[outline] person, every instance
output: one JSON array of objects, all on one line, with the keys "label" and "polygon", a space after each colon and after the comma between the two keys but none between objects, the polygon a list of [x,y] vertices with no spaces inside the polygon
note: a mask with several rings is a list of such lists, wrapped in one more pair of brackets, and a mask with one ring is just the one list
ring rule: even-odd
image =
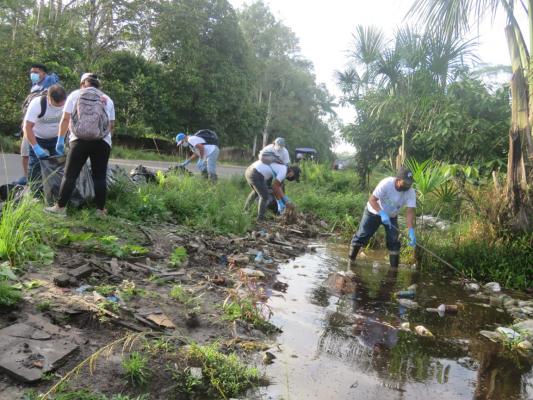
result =
[{"label": "person", "polygon": [[[23,111],[23,117],[26,115],[29,105],[34,98],[39,96],[42,92],[60,81],[56,74],[48,74],[48,69],[44,64],[38,63],[33,63],[30,68],[30,76],[31,84],[30,93],[25,100],[22,107]],[[24,134],[21,143],[20,152],[24,176],[18,180],[19,184],[26,184],[29,174],[30,145]],[[24,133],[24,121],[23,119],[22,130]]]},{"label": "person", "polygon": [[[101,85],[97,75],[93,73],[83,73],[80,82],[80,89],[73,92],[67,97],[58,133],[56,148],[57,154],[64,154],[65,134],[70,130],[69,141],[70,150],[67,155],[64,175],[61,184],[58,201],[54,206],[44,209],[48,212],[66,216],[66,206],[75,187],[76,181],[86,161],[90,157],[92,177],[94,185],[96,210],[99,217],[107,214],[105,207],[107,189],[106,184],[107,167],[112,144],[111,137],[114,126],[115,116],[114,104],[111,98],[99,90]],[[97,114],[99,132],[94,137],[82,136],[82,132],[87,132],[88,125],[83,125]],[[91,128],[97,125],[93,124]]]},{"label": "person", "polygon": [[205,139],[197,135],[187,135],[181,132],[176,135],[176,142],[177,146],[187,146],[192,150],[192,155],[183,162],[178,165],[184,167],[186,166],[195,159],[198,158],[197,167],[202,174],[210,180],[215,182],[217,179],[216,166],[220,150],[217,144],[208,144]]},{"label": "person", "polygon": [[66,93],[63,87],[57,83],[48,88],[47,94],[33,99],[30,103],[27,111],[24,117],[23,127],[24,137],[28,142],[30,146],[29,155],[29,179],[30,183],[38,183],[41,179],[41,172],[39,160],[56,154],[57,134],[66,98]]},{"label": "person", "polygon": [[399,265],[400,243],[397,217],[400,210],[404,205],[406,208],[406,217],[409,236],[409,246],[416,247],[416,239],[414,227],[415,220],[416,194],[412,187],[413,181],[413,175],[411,171],[405,167],[401,167],[398,171],[396,177],[388,177],[380,181],[374,190],[367,203],[358,230],[352,238],[349,256],[351,262],[354,262],[361,248],[365,246],[375,233],[381,224],[384,224],[386,235],[386,244],[389,251],[389,260],[392,268],[397,268]]},{"label": "person", "polygon": [[266,211],[269,201],[269,190],[267,181],[272,179],[272,191],[277,203],[278,211],[281,215],[287,207],[290,208],[294,207],[291,201],[284,193],[282,187],[282,182],[286,179],[290,181],[299,179],[300,171],[299,167],[290,167],[278,163],[266,164],[259,160],[257,160],[246,169],[245,176],[247,183],[251,186],[252,190],[248,196],[245,205],[245,210],[249,209],[251,205],[255,200],[257,195],[259,196],[258,211],[257,220],[260,221],[264,220]]},{"label": "person", "polygon": [[286,147],[285,138],[279,137],[274,140],[274,142],[266,146],[260,151],[259,155],[259,159],[261,159],[261,155],[265,152],[272,152],[278,156],[283,163],[288,166],[290,163],[290,156],[288,151]]}]

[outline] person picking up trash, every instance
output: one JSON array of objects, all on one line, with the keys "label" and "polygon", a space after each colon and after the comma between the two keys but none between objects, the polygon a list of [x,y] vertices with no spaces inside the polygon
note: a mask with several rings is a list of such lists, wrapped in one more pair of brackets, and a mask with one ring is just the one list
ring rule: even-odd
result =
[{"label": "person picking up trash", "polygon": [[352,238],[349,256],[351,262],[355,261],[360,249],[366,245],[373,236],[381,224],[384,224],[386,235],[386,243],[389,254],[390,264],[392,268],[397,268],[399,264],[400,247],[398,223],[398,213],[402,207],[406,206],[406,218],[409,235],[409,246],[416,247],[416,238],[414,229],[416,201],[416,194],[413,188],[411,187],[414,181],[412,171],[402,166],[395,177],[387,177],[380,181],[374,190],[368,201],[363,214],[358,230]]},{"label": "person picking up trash", "polygon": [[183,167],[186,166],[195,159],[198,158],[197,167],[203,176],[214,182],[217,180],[216,166],[220,150],[218,146],[218,137],[214,131],[206,129],[202,129],[193,135],[187,135],[184,133],[178,133],[175,139],[177,146],[188,146],[193,154],[187,159],[179,165]]},{"label": "person picking up trash", "polygon": [[272,178],[272,191],[277,203],[279,213],[282,214],[286,208],[294,208],[293,204],[283,191],[282,187],[282,183],[285,178],[290,181],[299,180],[300,170],[298,167],[291,167],[278,163],[267,164],[258,159],[245,170],[245,177],[252,190],[248,196],[245,205],[245,210],[248,210],[255,199],[257,194],[259,197],[257,221],[264,220],[266,211],[269,201],[269,190],[267,181]]}]

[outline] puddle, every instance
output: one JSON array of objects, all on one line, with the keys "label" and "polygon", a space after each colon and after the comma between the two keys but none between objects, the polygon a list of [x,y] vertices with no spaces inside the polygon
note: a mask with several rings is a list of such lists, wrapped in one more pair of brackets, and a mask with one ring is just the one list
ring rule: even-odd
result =
[{"label": "puddle", "polygon": [[[533,373],[530,364],[520,359],[514,359],[497,345],[482,338],[478,333],[481,329],[493,329],[500,324],[508,324],[512,320],[507,314],[484,304],[489,302],[470,297],[461,287],[450,283],[450,278],[437,274],[422,273],[403,267],[396,273],[389,268],[385,253],[372,252],[352,270],[356,274],[357,292],[339,297],[326,289],[324,284],[330,273],[347,269],[347,248],[330,246],[311,254],[307,254],[281,266],[278,279],[289,284],[287,292],[272,297],[269,302],[273,312],[272,321],[284,330],[277,338],[278,348],[271,349],[277,358],[274,363],[263,368],[272,383],[261,391],[262,399],[424,399],[533,399]],[[395,291],[404,290],[415,282],[418,286],[415,299],[421,306],[415,310],[402,307],[392,298]],[[437,314],[425,312],[426,307],[437,307],[440,303],[451,304],[464,303],[464,309],[456,315],[441,317]],[[434,338],[425,338],[393,328],[408,320],[411,326],[423,325],[434,334]],[[358,321],[359,330],[353,331],[354,321]]]}]

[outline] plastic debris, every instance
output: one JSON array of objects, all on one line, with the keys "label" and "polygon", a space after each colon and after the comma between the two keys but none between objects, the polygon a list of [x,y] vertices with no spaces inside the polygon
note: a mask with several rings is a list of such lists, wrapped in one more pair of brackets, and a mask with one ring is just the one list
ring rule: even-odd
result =
[{"label": "plastic debris", "polygon": [[173,329],[175,328],[175,326],[171,320],[164,314],[160,313],[162,314],[151,314],[146,317],[146,319],[162,327]]},{"label": "plastic debris", "polygon": [[437,309],[439,313],[453,314],[457,314],[458,310],[458,306],[456,305],[450,305],[442,304],[438,306]]},{"label": "plastic debris", "polygon": [[495,330],[506,338],[510,340],[515,340],[520,338],[520,334],[512,329],[511,328],[503,327],[499,327]]},{"label": "plastic debris", "polygon": [[403,291],[399,291],[395,294],[397,298],[407,298],[412,299],[414,298],[416,293],[415,292],[414,290],[401,290]]},{"label": "plastic debris", "polygon": [[410,323],[408,322],[404,322],[400,324],[400,329],[405,331],[409,331],[411,330],[410,327]]},{"label": "plastic debris", "polygon": [[484,288],[485,289],[495,293],[501,291],[501,287],[499,283],[495,282],[489,282],[483,286]]},{"label": "plastic debris", "polygon": [[92,286],[87,284],[85,284],[75,289],[75,292],[79,294],[82,294],[88,290],[92,289]]},{"label": "plastic debris", "polygon": [[416,326],[414,330],[415,330],[416,334],[427,337],[433,337],[433,334],[425,327],[421,325],[417,325],[419,326]]},{"label": "plastic debris", "polygon": [[401,298],[396,301],[402,306],[409,309],[415,309],[419,307],[419,304],[415,301],[408,299],[403,299]]},{"label": "plastic debris", "polygon": [[468,283],[465,285],[465,289],[472,292],[478,292],[480,289],[480,285],[476,283]]},{"label": "plastic debris", "polygon": [[260,251],[258,251],[254,260],[256,264],[257,262],[258,264],[263,262],[264,260],[263,253]]},{"label": "plastic debris", "polygon": [[251,269],[253,268],[241,268],[240,271],[243,274],[249,277],[255,277],[264,278],[265,276],[265,275],[262,271]]}]

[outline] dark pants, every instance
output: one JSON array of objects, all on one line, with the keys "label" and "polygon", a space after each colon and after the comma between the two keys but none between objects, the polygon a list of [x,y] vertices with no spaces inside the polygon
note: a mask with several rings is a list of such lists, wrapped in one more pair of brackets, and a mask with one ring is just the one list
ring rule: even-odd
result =
[{"label": "dark pants", "polygon": [[[364,247],[373,236],[382,223],[381,216],[370,213],[366,206],[358,230],[353,237],[351,243],[352,246]],[[390,254],[399,254],[401,244],[399,240],[398,222],[397,217],[391,218],[390,219],[393,228],[389,228],[384,225],[386,236],[386,244]]]},{"label": "dark pants", "polygon": [[[41,168],[39,159],[35,153],[32,147],[30,145],[29,154],[29,167],[28,180],[35,185],[36,188],[42,187],[42,183]],[[57,155],[55,149],[57,141],[57,137],[49,139],[36,138],[37,143],[44,149],[48,150],[51,156]]]},{"label": "dark pants", "polygon": [[90,157],[92,175],[95,193],[95,202],[98,209],[104,209],[106,198],[106,180],[107,168],[111,147],[103,140],[88,141],[79,139],[74,141],[70,142],[70,150],[67,157],[64,175],[61,184],[58,203],[58,207],[65,207],[70,198],[75,187],[76,181],[84,164]]},{"label": "dark pants", "polygon": [[263,220],[264,218],[269,199],[269,192],[267,184],[263,175],[254,168],[248,167],[245,172],[245,176],[246,180],[253,190],[249,194],[245,204],[245,209],[248,209],[255,200],[256,194],[259,196],[258,213],[257,220]]}]

